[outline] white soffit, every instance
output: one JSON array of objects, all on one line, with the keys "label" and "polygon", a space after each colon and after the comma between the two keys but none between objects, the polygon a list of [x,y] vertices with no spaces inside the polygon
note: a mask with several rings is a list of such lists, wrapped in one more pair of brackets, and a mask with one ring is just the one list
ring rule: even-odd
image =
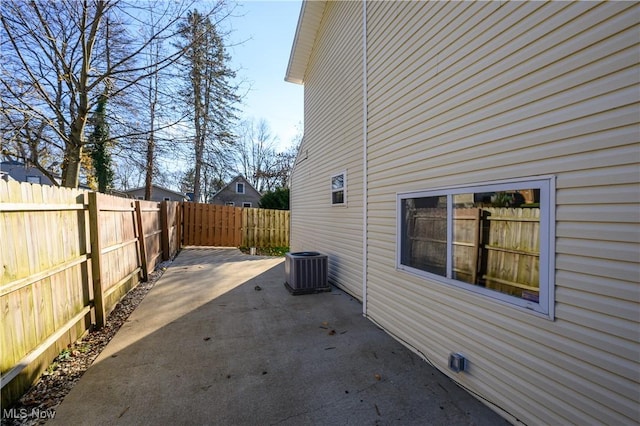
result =
[{"label": "white soffit", "polygon": [[302,4],[295,36],[285,77],[285,81],[298,84],[303,84],[307,66],[313,47],[314,43],[323,15],[326,1],[314,0],[304,0]]}]

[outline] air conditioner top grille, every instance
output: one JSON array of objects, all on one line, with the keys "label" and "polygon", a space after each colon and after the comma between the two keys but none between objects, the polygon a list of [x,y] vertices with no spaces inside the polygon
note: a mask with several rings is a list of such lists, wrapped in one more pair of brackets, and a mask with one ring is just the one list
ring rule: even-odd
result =
[{"label": "air conditioner top grille", "polygon": [[304,251],[300,252],[297,252],[289,253],[289,255],[294,256],[301,256],[305,257],[316,256],[320,256],[322,255],[318,252],[308,251]]}]

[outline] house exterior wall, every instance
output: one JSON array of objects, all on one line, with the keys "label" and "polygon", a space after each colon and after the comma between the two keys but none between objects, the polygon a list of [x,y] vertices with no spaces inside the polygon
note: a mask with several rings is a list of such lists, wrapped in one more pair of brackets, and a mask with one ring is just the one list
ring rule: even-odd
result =
[{"label": "house exterior wall", "polygon": [[[449,352],[462,351],[474,366],[469,373],[451,374],[460,383],[512,413],[526,424],[592,423],[625,424],[639,420],[639,234],[638,53],[638,4],[558,3],[525,3],[369,2],[368,7],[368,100],[369,246],[367,315],[445,370]],[[470,292],[396,271],[396,193],[538,175],[556,175],[556,217],[555,322]]]},{"label": "house exterior wall", "polygon": [[37,183],[45,185],[55,185],[52,181],[39,170],[35,167],[27,166],[25,164],[13,161],[1,162],[0,167],[1,171],[5,172],[14,180],[22,182],[29,182],[29,178],[40,180],[37,182],[31,182],[33,183]]},{"label": "house exterior wall", "polygon": [[[251,207],[257,208],[261,197],[260,193],[256,190],[242,177],[236,177],[234,180],[218,192],[209,203],[219,205],[227,205],[227,203],[234,203],[234,207],[243,207],[243,203],[251,203]],[[242,183],[244,186],[244,193],[238,193],[237,190],[236,183]]]},{"label": "house exterior wall", "polygon": [[[638,3],[546,2],[483,2],[367,2],[367,270],[366,315],[508,418],[530,424],[631,424],[640,419],[640,258],[640,180],[638,31],[640,12]],[[550,319],[454,286],[397,270],[397,193],[541,175],[555,175],[555,319]],[[358,167],[362,143],[356,129],[362,126],[361,93],[349,92],[347,82],[362,79],[361,54],[353,43],[362,43],[361,3],[327,4],[305,79],[305,140],[292,177],[292,248],[327,250],[353,267],[334,270],[333,278],[347,289],[360,287],[362,278],[357,260],[346,253],[361,253],[362,214],[324,206],[329,172]],[[450,352],[463,352],[470,362],[470,371],[455,374],[446,368]],[[349,174],[349,199],[362,209],[362,169],[355,179]]]},{"label": "house exterior wall", "polygon": [[[359,2],[331,2],[326,5],[316,45],[312,56],[304,91],[305,103],[305,127],[304,138],[291,179],[291,251],[314,250],[328,255],[329,281],[357,297],[362,298],[362,173],[363,165],[362,142],[363,138],[362,115],[362,29],[356,23],[363,14]],[[346,206],[331,205],[331,176],[346,171]]]}]

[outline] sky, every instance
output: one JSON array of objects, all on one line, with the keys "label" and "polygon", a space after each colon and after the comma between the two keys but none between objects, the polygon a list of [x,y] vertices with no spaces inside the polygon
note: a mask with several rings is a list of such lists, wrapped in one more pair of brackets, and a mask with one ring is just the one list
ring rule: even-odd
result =
[{"label": "sky", "polygon": [[280,151],[290,146],[295,135],[301,131],[303,119],[303,86],[283,81],[286,71],[294,38],[301,6],[301,0],[278,1],[240,1],[228,23],[231,31],[227,43],[228,50],[231,57],[231,67],[237,70],[237,77],[242,83],[241,94],[245,92],[240,115],[241,119],[267,120],[273,135],[278,137]]}]

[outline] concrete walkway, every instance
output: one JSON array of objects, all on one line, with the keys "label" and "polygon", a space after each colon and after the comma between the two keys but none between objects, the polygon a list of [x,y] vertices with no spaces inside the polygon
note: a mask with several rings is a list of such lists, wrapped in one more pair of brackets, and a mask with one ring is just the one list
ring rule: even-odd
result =
[{"label": "concrete walkway", "polygon": [[154,425],[378,425],[499,425],[508,423],[362,316],[360,303],[341,291],[291,297],[283,285],[284,271],[283,259],[244,255],[236,249],[187,249],[182,252],[58,408],[52,424],[69,425],[145,424]]}]

